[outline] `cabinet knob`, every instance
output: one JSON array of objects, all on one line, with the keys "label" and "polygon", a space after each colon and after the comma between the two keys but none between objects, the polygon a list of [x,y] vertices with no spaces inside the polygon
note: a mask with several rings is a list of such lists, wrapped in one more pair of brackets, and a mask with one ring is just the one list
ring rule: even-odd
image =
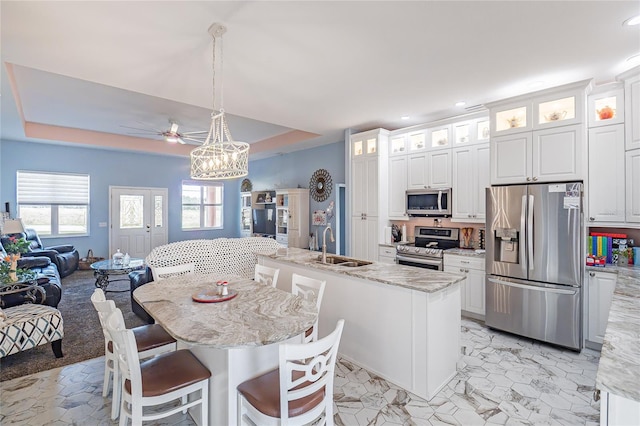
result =
[{"label": "cabinet knob", "polygon": [[593,276],[594,278],[595,274],[594,272],[590,272],[589,274],[592,278]]},{"label": "cabinet knob", "polygon": [[532,180],[535,181],[539,180],[538,179],[538,178],[534,176]]},{"label": "cabinet knob", "polygon": [[475,218],[478,216],[475,214],[471,217]]},{"label": "cabinet knob", "polygon": [[464,272],[464,269],[463,268],[459,268],[459,269],[460,272]]},{"label": "cabinet knob", "polygon": [[467,215],[469,219],[470,218],[473,216],[470,214]]},{"label": "cabinet knob", "polygon": [[526,181],[531,181],[531,179],[532,178],[528,177],[527,176]]},{"label": "cabinet knob", "polygon": [[589,217],[589,221],[595,221],[595,218],[593,217]]},{"label": "cabinet knob", "polygon": [[599,389],[595,389],[594,391],[593,398],[596,402],[600,400],[600,391]]},{"label": "cabinet knob", "polygon": [[465,269],[465,273],[468,273],[469,271],[469,269]]}]

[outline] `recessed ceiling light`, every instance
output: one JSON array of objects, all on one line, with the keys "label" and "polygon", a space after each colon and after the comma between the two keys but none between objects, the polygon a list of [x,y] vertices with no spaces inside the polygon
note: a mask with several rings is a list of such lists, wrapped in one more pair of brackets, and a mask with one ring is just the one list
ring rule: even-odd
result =
[{"label": "recessed ceiling light", "polygon": [[638,15],[628,19],[623,22],[623,26],[630,26],[639,25],[640,23],[640,15]]},{"label": "recessed ceiling light", "polygon": [[465,101],[458,101],[460,102],[456,102],[455,105],[457,107],[461,107],[467,104],[466,103]]},{"label": "recessed ceiling light", "polygon": [[409,120],[410,118],[410,116],[406,115],[404,116],[402,116],[401,119],[404,120]]}]

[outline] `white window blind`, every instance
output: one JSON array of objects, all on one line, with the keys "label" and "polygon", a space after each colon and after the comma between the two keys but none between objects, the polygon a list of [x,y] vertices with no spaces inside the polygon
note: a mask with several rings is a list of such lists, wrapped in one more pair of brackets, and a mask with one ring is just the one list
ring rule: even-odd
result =
[{"label": "white window blind", "polygon": [[89,175],[79,174],[67,174],[40,172],[21,171],[17,171],[17,204],[24,204],[76,205],[89,205]]}]

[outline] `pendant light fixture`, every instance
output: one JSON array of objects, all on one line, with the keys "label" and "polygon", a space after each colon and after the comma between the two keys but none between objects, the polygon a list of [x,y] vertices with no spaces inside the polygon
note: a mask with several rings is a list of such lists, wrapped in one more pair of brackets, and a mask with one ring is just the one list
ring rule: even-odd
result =
[{"label": "pendant light fixture", "polygon": [[[238,178],[248,175],[248,165],[249,143],[233,141],[225,120],[225,112],[223,106],[223,84],[220,89],[221,94],[220,109],[216,110],[215,105],[216,99],[215,95],[216,85],[215,79],[216,59],[216,40],[220,38],[220,56],[223,57],[222,36],[226,31],[226,27],[216,22],[209,27],[209,33],[213,39],[213,101],[210,127],[205,143],[190,152],[191,164],[191,178],[198,180],[216,180]],[[220,73],[223,73],[223,59],[222,57]]]}]

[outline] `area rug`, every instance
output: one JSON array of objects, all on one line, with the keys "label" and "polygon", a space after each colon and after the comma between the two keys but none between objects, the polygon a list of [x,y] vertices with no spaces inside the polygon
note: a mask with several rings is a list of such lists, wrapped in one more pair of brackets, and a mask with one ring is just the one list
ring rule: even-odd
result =
[{"label": "area rug", "polygon": [[[43,345],[21,352],[0,359],[0,382],[50,369],[75,363],[104,355],[104,338],[97,314],[91,302],[90,298],[95,288],[95,279],[92,271],[77,271],[62,280],[62,297],[58,307],[62,315],[64,323],[64,338],[62,344],[63,358],[55,358],[50,344]],[[117,307],[121,309],[128,329],[145,323],[131,311],[129,281],[113,281],[108,290],[120,290],[120,292],[107,292],[105,297],[114,301]]]}]

